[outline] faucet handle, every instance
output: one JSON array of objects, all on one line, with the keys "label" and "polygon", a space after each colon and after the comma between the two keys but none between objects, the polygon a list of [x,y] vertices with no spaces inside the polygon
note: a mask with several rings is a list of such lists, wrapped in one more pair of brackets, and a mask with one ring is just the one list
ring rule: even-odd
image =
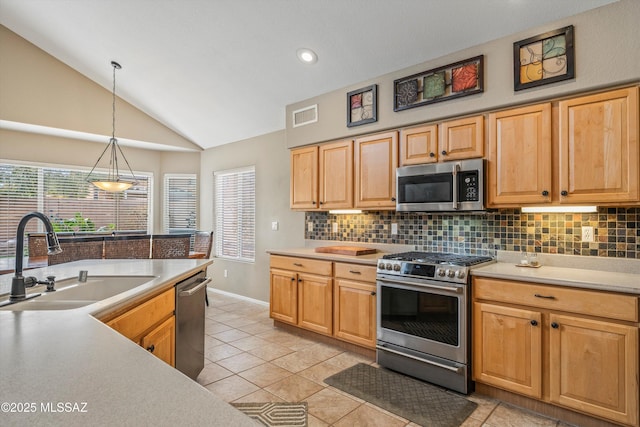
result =
[{"label": "faucet handle", "polygon": [[38,282],[37,278],[32,276],[27,276],[29,277],[25,277],[24,280],[25,287],[32,287],[39,283]]}]

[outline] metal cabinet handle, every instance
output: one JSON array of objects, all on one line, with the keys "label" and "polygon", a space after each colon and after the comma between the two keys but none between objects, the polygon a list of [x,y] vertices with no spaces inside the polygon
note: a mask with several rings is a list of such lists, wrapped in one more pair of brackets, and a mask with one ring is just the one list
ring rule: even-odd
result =
[{"label": "metal cabinet handle", "polygon": [[430,152],[429,155],[429,156],[433,158],[434,156],[435,158],[435,153],[434,152]]},{"label": "metal cabinet handle", "polygon": [[147,347],[147,349],[146,350],[152,353],[154,352],[155,348],[156,347],[152,344],[151,346]]},{"label": "metal cabinet handle", "polygon": [[550,193],[546,190],[545,190],[541,192],[542,196],[547,197],[549,194]]},{"label": "metal cabinet handle", "polygon": [[359,274],[358,275],[362,273],[359,271],[353,270],[349,270],[349,273],[355,274]]},{"label": "metal cabinet handle", "polygon": [[537,294],[537,293],[533,295],[538,298],[549,299],[555,300],[556,299],[555,296],[551,295],[545,295]]},{"label": "metal cabinet handle", "polygon": [[371,296],[376,296],[376,292],[374,291],[372,291],[371,294]]},{"label": "metal cabinet handle", "polygon": [[391,199],[392,202],[395,202],[396,200],[395,196],[394,198],[393,196]]},{"label": "metal cabinet handle", "polygon": [[561,190],[561,195],[564,196],[568,196],[568,191],[564,190],[562,192]]},{"label": "metal cabinet handle", "polygon": [[551,325],[552,328],[557,329],[559,328],[559,324],[555,322],[552,322]]},{"label": "metal cabinet handle", "polygon": [[535,320],[531,320],[530,323],[532,326],[537,326],[538,324],[539,323]]},{"label": "metal cabinet handle", "polygon": [[446,150],[442,150],[441,154],[444,155],[448,154],[447,153],[447,151]]},{"label": "metal cabinet handle", "polygon": [[302,267],[303,265],[300,263],[293,263],[294,266],[298,267]]}]

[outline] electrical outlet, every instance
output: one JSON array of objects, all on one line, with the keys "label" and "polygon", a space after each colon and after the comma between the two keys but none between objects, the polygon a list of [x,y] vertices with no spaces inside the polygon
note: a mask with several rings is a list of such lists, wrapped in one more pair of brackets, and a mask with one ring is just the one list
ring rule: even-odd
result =
[{"label": "electrical outlet", "polygon": [[583,226],[582,229],[582,241],[585,242],[594,242],[594,228],[591,226]]},{"label": "electrical outlet", "polygon": [[332,225],[332,231],[333,233],[337,233],[338,231],[338,224],[337,222],[333,222]]},{"label": "electrical outlet", "polygon": [[227,269],[224,269],[224,277],[226,278],[228,277],[228,273]]},{"label": "electrical outlet", "polygon": [[393,235],[397,235],[398,233],[398,224],[396,223],[392,223],[391,226],[391,234]]},{"label": "electrical outlet", "polygon": [[279,227],[278,221],[272,221],[271,226],[271,230],[273,231],[277,231]]}]

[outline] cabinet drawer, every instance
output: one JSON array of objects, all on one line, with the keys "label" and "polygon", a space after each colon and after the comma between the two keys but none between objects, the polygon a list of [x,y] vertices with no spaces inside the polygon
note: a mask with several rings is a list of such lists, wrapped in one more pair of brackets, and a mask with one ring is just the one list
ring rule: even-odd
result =
[{"label": "cabinet drawer", "polygon": [[332,276],[332,262],[306,258],[292,257],[272,255],[270,261],[271,268],[275,268],[295,271],[328,276]]},{"label": "cabinet drawer", "polygon": [[635,296],[569,288],[497,279],[479,278],[474,278],[473,293],[475,299],[488,300],[534,307],[552,310],[569,312],[606,318],[638,322],[639,298]]},{"label": "cabinet drawer", "polygon": [[359,281],[370,282],[376,282],[376,267],[357,264],[343,263],[335,263],[335,278],[342,278]]},{"label": "cabinet drawer", "polygon": [[106,324],[128,338],[135,341],[138,338],[145,332],[163,320],[172,315],[175,309],[175,289],[171,288],[165,292],[143,303],[123,314],[108,322]]}]

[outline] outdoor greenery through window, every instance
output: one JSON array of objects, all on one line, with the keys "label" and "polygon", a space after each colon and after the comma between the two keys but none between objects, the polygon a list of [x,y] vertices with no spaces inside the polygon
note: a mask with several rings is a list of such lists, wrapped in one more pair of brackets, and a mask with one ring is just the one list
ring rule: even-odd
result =
[{"label": "outdoor greenery through window", "polygon": [[245,168],[218,172],[214,172],[215,188],[215,199],[216,231],[215,235],[216,249],[216,256],[243,261],[255,262],[255,166]]},{"label": "outdoor greenery through window", "polygon": [[164,228],[166,233],[191,233],[196,231],[197,183],[196,175],[192,174],[164,174],[164,216],[163,220]]},{"label": "outdoor greenery through window", "polygon": [[[110,233],[116,231],[139,231],[147,234],[149,227],[149,189],[151,177],[136,173],[138,184],[123,193],[109,193],[98,189],[86,181],[87,172],[82,170],[0,163],[0,257],[14,257],[17,226],[22,216],[33,211],[41,212],[49,217],[56,232],[63,233]],[[27,222],[26,233],[44,232],[42,223],[36,220]]]}]

